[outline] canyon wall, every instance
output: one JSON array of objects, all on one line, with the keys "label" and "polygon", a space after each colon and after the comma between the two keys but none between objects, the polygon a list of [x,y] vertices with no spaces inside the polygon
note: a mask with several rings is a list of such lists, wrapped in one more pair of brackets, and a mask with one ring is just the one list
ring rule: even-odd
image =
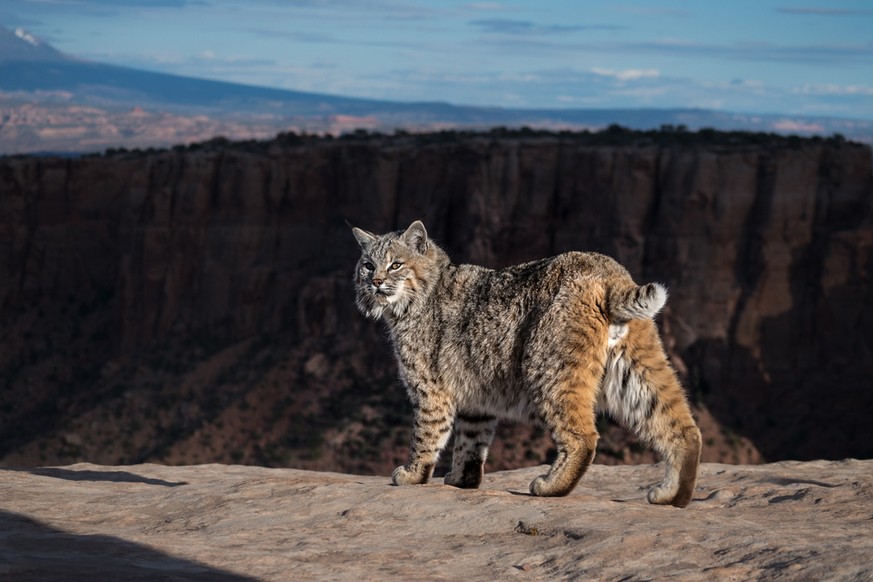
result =
[{"label": "canyon wall", "polygon": [[[873,456],[869,410],[873,405],[873,284],[873,173],[870,148],[837,140],[733,137],[728,134],[677,140],[629,135],[621,143],[603,144],[585,135],[491,135],[359,136],[338,140],[281,136],[271,143],[226,144],[71,159],[19,157],[0,159],[0,462],[32,464],[85,460],[104,463],[230,461],[367,471],[382,471],[404,458],[410,417],[381,326],[363,319],[354,308],[351,273],[359,251],[345,221],[378,232],[401,228],[418,217],[455,260],[497,267],[571,250],[603,251],[624,263],[639,282],[661,281],[670,288],[670,302],[659,320],[670,354],[704,426],[705,459],[745,461]],[[512,465],[537,456],[542,435],[517,426],[495,445],[495,463]],[[632,460],[639,447],[611,441],[614,427],[605,427],[600,459]]]}]

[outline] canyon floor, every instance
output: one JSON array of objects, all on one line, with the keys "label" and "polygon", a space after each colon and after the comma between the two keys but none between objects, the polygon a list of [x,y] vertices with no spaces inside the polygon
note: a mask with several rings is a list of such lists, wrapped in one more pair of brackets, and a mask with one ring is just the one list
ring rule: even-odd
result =
[{"label": "canyon floor", "polygon": [[815,579],[866,580],[873,578],[873,459],[740,465],[703,464],[694,501],[684,510],[647,504],[646,488],[661,477],[660,465],[592,466],[575,491],[566,498],[538,499],[527,495],[528,482],[544,470],[544,466],[487,474],[480,490],[460,490],[437,483],[411,487],[393,487],[385,477],[226,465],[169,466],[155,465],[107,466],[80,464],[62,467],[0,468],[0,578],[19,580],[356,580],[379,579],[432,580],[544,580],[567,579],[632,580],[675,578],[684,580]]}]

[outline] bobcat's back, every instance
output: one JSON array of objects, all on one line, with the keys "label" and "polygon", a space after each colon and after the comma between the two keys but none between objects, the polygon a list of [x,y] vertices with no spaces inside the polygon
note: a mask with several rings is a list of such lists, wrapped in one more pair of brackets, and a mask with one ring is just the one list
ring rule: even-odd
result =
[{"label": "bobcat's back", "polygon": [[496,271],[466,265],[459,265],[455,274],[447,273],[446,285],[435,289],[432,312],[409,327],[398,327],[398,346],[408,342],[411,352],[429,346],[430,360],[425,364],[453,385],[458,405],[476,412],[521,420],[543,421],[543,411],[536,403],[549,398],[547,378],[554,375],[556,369],[579,358],[581,352],[593,347],[594,339],[589,340],[578,331],[608,326],[613,319],[610,290],[615,289],[626,295],[635,287],[626,271],[608,257],[591,253],[570,253]]}]

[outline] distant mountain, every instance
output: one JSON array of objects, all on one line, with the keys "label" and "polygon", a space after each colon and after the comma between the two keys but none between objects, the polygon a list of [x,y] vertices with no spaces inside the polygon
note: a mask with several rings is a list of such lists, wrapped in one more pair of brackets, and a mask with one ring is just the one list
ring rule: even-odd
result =
[{"label": "distant mountain", "polygon": [[101,104],[114,104],[128,107],[132,104],[172,107],[182,109],[199,107],[226,108],[253,101],[271,101],[285,104],[304,114],[309,114],[326,104],[332,107],[351,108],[367,103],[363,100],[258,87],[172,75],[73,59],[42,42],[20,28],[14,31],[0,28],[0,90],[10,92],[55,92],[60,91],[72,93],[78,102]]},{"label": "distant mountain", "polygon": [[35,61],[50,62],[62,62],[70,60],[67,56],[29,33],[21,28],[10,30],[0,26],[0,62],[31,62]]},{"label": "distant mountain", "polygon": [[[238,139],[270,137],[278,132],[291,130],[339,133],[357,128],[390,130],[400,128],[418,130],[452,127],[528,126],[551,129],[598,129],[614,123],[637,129],[653,129],[665,125],[721,129],[828,135],[836,133],[865,142],[873,142],[873,122],[847,119],[741,114],[700,109],[514,109],[462,106],[436,102],[405,103],[311,93],[192,78],[85,61],[64,54],[22,29],[10,30],[0,27],[0,153],[44,151],[90,151],[114,147],[165,145],[203,139],[219,134]],[[185,133],[188,126],[199,128]]]}]

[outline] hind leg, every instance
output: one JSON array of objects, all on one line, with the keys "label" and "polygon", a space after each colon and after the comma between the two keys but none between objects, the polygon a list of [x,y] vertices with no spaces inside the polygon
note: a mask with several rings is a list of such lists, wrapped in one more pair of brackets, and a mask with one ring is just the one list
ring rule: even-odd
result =
[{"label": "hind leg", "polygon": [[599,316],[597,289],[575,289],[574,296],[569,302],[576,301],[558,322],[546,327],[548,338],[543,342],[545,347],[539,354],[541,364],[530,367],[535,371],[531,383],[543,397],[538,403],[540,416],[555,442],[558,454],[548,473],[537,477],[530,485],[531,494],[539,496],[565,496],[574,488],[593,460],[599,435],[596,429],[595,407],[598,388],[604,371],[608,338],[607,322]]},{"label": "hind leg", "polygon": [[494,437],[497,422],[495,417],[488,415],[482,415],[458,414],[455,427],[455,443],[452,460],[452,470],[445,476],[444,483],[461,488],[478,488],[481,483],[484,472],[484,464],[487,457],[488,449]]},{"label": "hind leg", "polygon": [[666,473],[661,483],[651,488],[647,497],[649,502],[655,504],[669,504],[683,509],[690,503],[696,485],[702,444],[701,434],[692,417],[680,385],[671,370],[671,378],[661,385],[662,403],[663,412],[660,421],[656,421],[655,430],[661,430],[653,439],[656,448],[662,455],[666,463]]},{"label": "hind leg", "polygon": [[541,475],[532,481],[530,485],[530,494],[538,496],[565,496],[573,490],[590,465],[595,455],[597,441],[599,436],[595,427],[595,419],[592,406],[590,422],[586,421],[574,429],[569,427],[553,428],[552,436],[557,448],[557,456],[547,474]]},{"label": "hind leg", "polygon": [[662,457],[666,465],[666,473],[663,481],[652,488],[647,495],[650,503],[686,507],[690,501],[696,484],[701,446],[701,437],[680,384],[664,353],[654,322],[650,320],[628,321],[628,335],[610,351],[601,394],[601,403],[611,415],[636,433],[642,440],[651,444]]}]

